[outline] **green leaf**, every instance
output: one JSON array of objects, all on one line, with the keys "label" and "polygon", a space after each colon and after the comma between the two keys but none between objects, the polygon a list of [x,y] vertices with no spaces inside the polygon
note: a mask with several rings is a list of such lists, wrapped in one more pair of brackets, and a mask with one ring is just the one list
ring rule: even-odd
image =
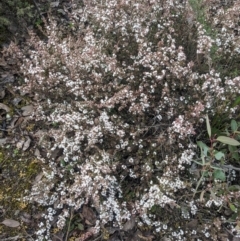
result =
[{"label": "green leaf", "polygon": [[216,168],[213,172],[213,175],[214,179],[218,179],[222,181],[225,181],[226,179],[225,173],[221,170],[217,169]]},{"label": "green leaf", "polygon": [[203,177],[210,177],[211,175],[209,171],[206,170],[202,172]]},{"label": "green leaf", "polygon": [[238,153],[236,152],[232,154],[232,158],[236,160],[237,161],[239,161],[240,159],[240,157]]},{"label": "green leaf", "polygon": [[197,145],[200,147],[201,151],[202,152],[203,152],[206,157],[207,155],[207,151],[208,153],[209,148],[206,144],[201,141],[197,141]]},{"label": "green leaf", "polygon": [[224,153],[220,152],[218,152],[214,155],[217,160],[220,160],[225,157]]},{"label": "green leaf", "polygon": [[66,165],[65,161],[62,159],[60,162],[62,167],[65,167]]},{"label": "green leaf", "polygon": [[238,97],[237,97],[232,106],[232,108],[235,107],[240,104],[240,96]]},{"label": "green leaf", "polygon": [[236,140],[232,138],[224,136],[220,136],[215,140],[219,140],[218,141],[223,143],[226,144],[234,146],[236,146],[240,145],[240,143]]},{"label": "green leaf", "polygon": [[229,204],[230,209],[234,212],[237,212],[237,209],[234,204],[230,203]]},{"label": "green leaf", "polygon": [[232,154],[237,151],[237,147],[236,146],[232,146],[230,145],[229,144],[228,149],[230,152]]},{"label": "green leaf", "polygon": [[239,158],[238,150],[236,146],[232,146],[228,145],[228,148],[230,152],[232,158],[236,160],[237,161],[239,161],[240,157]]},{"label": "green leaf", "polygon": [[238,127],[237,122],[235,120],[231,120],[231,128],[233,132],[237,131]]},{"label": "green leaf", "polygon": [[240,191],[240,186],[238,185],[231,185],[233,186],[229,186],[228,189],[228,190],[233,192]]},{"label": "green leaf", "polygon": [[79,223],[78,225],[78,229],[82,231],[84,230],[84,227],[82,223]]},{"label": "green leaf", "polygon": [[73,166],[69,164],[70,165],[68,165],[64,168],[67,168],[65,169],[69,171],[73,169]]},{"label": "green leaf", "polygon": [[239,214],[235,213],[227,220],[225,221],[227,222],[231,222],[229,223],[236,222],[237,218],[238,220],[238,215]]},{"label": "green leaf", "polygon": [[207,114],[206,116],[206,120],[207,130],[209,137],[211,137],[211,129],[209,119]]}]

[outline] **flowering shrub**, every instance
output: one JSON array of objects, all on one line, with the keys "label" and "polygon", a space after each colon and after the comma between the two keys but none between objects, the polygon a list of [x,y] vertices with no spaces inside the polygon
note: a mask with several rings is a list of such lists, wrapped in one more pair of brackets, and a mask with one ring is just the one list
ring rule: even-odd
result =
[{"label": "flowering shrub", "polygon": [[[71,13],[71,20],[78,34],[65,36],[52,19],[45,28],[47,39],[41,39],[31,31],[25,48],[21,49],[12,43],[4,55],[19,58],[20,73],[24,76],[24,83],[17,88],[22,95],[28,95],[32,100],[35,107],[32,117],[36,122],[47,124],[48,129],[44,136],[50,139],[46,147],[39,142],[39,147],[47,153],[40,158],[44,164],[42,179],[33,185],[31,192],[25,197],[26,201],[37,203],[48,208],[45,216],[45,223],[40,223],[37,235],[38,240],[51,240],[50,230],[57,216],[57,227],[62,230],[70,216],[70,210],[81,211],[83,205],[90,205],[97,214],[97,220],[91,230],[93,235],[98,234],[100,229],[107,225],[123,228],[125,222],[136,215],[138,226],[149,225],[157,237],[175,237],[175,240],[185,240],[190,231],[178,224],[174,227],[167,224],[168,206],[174,209],[181,209],[183,223],[189,222],[189,218],[194,216],[203,205],[196,194],[195,200],[191,200],[196,179],[191,177],[190,168],[198,152],[195,142],[196,136],[203,133],[202,124],[206,114],[215,119],[225,113],[230,117],[235,116],[240,107],[232,105],[240,92],[240,76],[222,76],[212,58],[212,49],[219,41],[208,35],[203,25],[194,19],[189,1],[145,1],[137,0],[133,1],[94,0],[84,1],[84,6],[79,8],[75,4]],[[202,230],[191,235],[209,237],[210,224],[201,224]],[[223,44],[217,54],[224,57],[228,50],[228,45]],[[236,46],[237,37],[228,39],[227,35],[221,37],[224,41]],[[52,153],[59,153],[58,157]]]}]

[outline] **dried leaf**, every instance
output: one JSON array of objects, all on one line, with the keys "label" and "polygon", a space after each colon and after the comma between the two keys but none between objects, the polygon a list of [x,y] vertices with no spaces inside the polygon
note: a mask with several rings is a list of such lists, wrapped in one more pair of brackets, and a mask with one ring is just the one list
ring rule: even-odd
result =
[{"label": "dried leaf", "polygon": [[54,148],[54,152],[53,150],[50,157],[51,160],[55,160],[60,156],[63,154],[63,149],[61,148],[56,148],[55,150]]},{"label": "dried leaf", "polygon": [[1,79],[2,79],[1,83],[13,83],[15,78],[13,77],[15,76],[9,73],[6,74],[3,74]]},{"label": "dried leaf", "polygon": [[9,126],[8,125],[8,129],[12,129],[15,128],[19,119],[19,117],[13,117]]},{"label": "dried leaf", "polygon": [[43,173],[42,171],[41,173],[40,173],[36,176],[33,184],[37,184],[42,178],[44,174]]},{"label": "dried leaf", "polygon": [[111,235],[115,233],[115,232],[119,230],[119,228],[110,227],[106,227],[107,232]]},{"label": "dried leaf", "polygon": [[222,222],[221,221],[219,218],[215,218],[213,223],[215,226],[215,228],[216,226],[218,230],[220,230]]},{"label": "dried leaf", "polygon": [[14,228],[19,226],[21,224],[19,222],[11,219],[6,219],[1,223],[8,227],[13,227]]},{"label": "dried leaf", "polygon": [[34,109],[33,105],[27,105],[29,106],[25,106],[20,109],[23,111],[22,114],[23,116],[27,116],[31,115]]},{"label": "dried leaf", "polygon": [[203,190],[200,195],[200,201],[201,203],[206,200],[204,198],[205,190]]},{"label": "dried leaf", "polygon": [[85,220],[86,224],[91,225],[95,225],[96,221],[96,215],[93,210],[89,207],[85,205],[83,207],[82,213],[82,217],[86,219]]},{"label": "dried leaf", "polygon": [[16,144],[16,146],[18,149],[22,149],[23,146],[25,141],[26,140],[22,139]]},{"label": "dried leaf", "polygon": [[24,150],[22,151],[26,151],[29,147],[31,142],[31,140],[28,136],[27,139],[24,143],[22,149]]},{"label": "dried leaf", "polygon": [[6,144],[7,139],[5,138],[1,138],[0,141],[0,146],[2,146]]},{"label": "dried leaf", "polygon": [[41,157],[39,149],[36,148],[34,154],[37,158],[40,158]]},{"label": "dried leaf", "polygon": [[191,221],[187,223],[187,227],[190,229],[196,229],[198,225],[198,220],[196,219],[195,219],[191,220]]},{"label": "dried leaf", "polygon": [[16,107],[22,100],[22,98],[17,97],[13,99],[12,102]]},{"label": "dried leaf", "polygon": [[2,67],[6,67],[7,65],[6,61],[2,58],[1,60],[0,58],[0,66]]},{"label": "dried leaf", "polygon": [[25,212],[21,215],[24,217],[28,219],[31,219],[32,216],[30,216],[32,215],[26,212]]},{"label": "dried leaf", "polygon": [[166,237],[163,237],[162,241],[171,241],[171,239]]},{"label": "dried leaf", "polygon": [[133,229],[135,226],[135,217],[134,216],[129,219],[131,220],[129,220],[124,224],[123,229],[124,231],[128,231]]},{"label": "dried leaf", "polygon": [[6,112],[10,112],[10,108],[6,105],[2,103],[0,103],[0,109],[4,109]]},{"label": "dried leaf", "polygon": [[32,222],[31,218],[26,217],[22,215],[21,214],[20,219],[25,223],[31,223]]},{"label": "dried leaf", "polygon": [[178,208],[179,208],[179,205],[177,204],[175,203],[177,202],[171,201],[167,203],[168,205],[171,209]]},{"label": "dried leaf", "polygon": [[142,240],[149,241],[153,241],[151,240],[155,237],[151,235],[150,236],[146,236],[146,237],[139,234],[138,233],[138,237]]},{"label": "dried leaf", "polygon": [[0,88],[0,99],[3,99],[5,96],[5,89]]},{"label": "dried leaf", "polygon": [[50,5],[52,8],[57,7],[58,7],[59,3],[59,1],[54,1],[56,2],[51,2]]}]

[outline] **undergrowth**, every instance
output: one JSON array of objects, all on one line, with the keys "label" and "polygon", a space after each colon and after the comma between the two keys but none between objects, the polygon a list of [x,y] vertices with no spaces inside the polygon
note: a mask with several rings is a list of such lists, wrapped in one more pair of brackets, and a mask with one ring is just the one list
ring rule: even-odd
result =
[{"label": "undergrowth", "polygon": [[[17,93],[31,99],[34,108],[31,118],[36,122],[36,126],[44,123],[47,131],[35,129],[32,134],[36,140],[35,147],[41,150],[40,161],[44,164],[42,168],[43,176],[32,187],[23,198],[25,202],[45,209],[34,236],[35,240],[51,240],[57,236],[61,241],[73,238],[77,240],[98,239],[106,240],[111,238],[110,228],[116,228],[120,233],[135,230],[138,237],[158,240],[166,238],[177,240],[190,240],[195,237],[201,240],[220,240],[228,237],[226,230],[233,236],[239,234],[239,130],[239,111],[240,77],[237,70],[239,36],[233,35],[230,24],[226,26],[221,17],[228,12],[235,16],[239,3],[212,13],[214,6],[204,1],[133,1],[84,1],[80,9],[74,2],[69,14],[75,33],[64,34],[52,17],[42,30],[47,39],[41,39],[32,31],[24,49],[13,43],[3,51],[4,58],[18,58],[18,72],[26,82],[14,88]],[[224,26],[224,36],[222,28],[218,28],[219,24]],[[232,25],[237,23],[232,18]]]}]

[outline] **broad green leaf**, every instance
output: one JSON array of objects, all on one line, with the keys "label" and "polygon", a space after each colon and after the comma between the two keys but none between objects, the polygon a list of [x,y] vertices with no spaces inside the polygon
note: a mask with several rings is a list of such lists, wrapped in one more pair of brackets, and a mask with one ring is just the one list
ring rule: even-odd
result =
[{"label": "broad green leaf", "polygon": [[240,145],[240,143],[236,140],[232,138],[224,136],[220,136],[215,140],[217,140],[225,144],[232,145],[232,146],[236,146]]},{"label": "broad green leaf", "polygon": [[229,145],[228,147],[228,151],[229,150],[231,154],[237,151],[237,147],[235,146],[233,146]]},{"label": "broad green leaf", "polygon": [[239,161],[240,160],[240,156],[239,156],[238,152],[236,152],[232,154],[232,158],[236,160],[237,161]]},{"label": "broad green leaf", "polygon": [[211,129],[209,119],[207,114],[206,116],[206,120],[207,130],[209,137],[211,137]]},{"label": "broad green leaf", "polygon": [[237,212],[237,209],[234,204],[230,203],[229,204],[230,209],[234,212]]},{"label": "broad green leaf", "polygon": [[231,120],[231,128],[233,132],[237,131],[238,127],[237,122],[235,120]]},{"label": "broad green leaf", "polygon": [[225,157],[224,153],[220,152],[218,152],[214,155],[217,160],[220,160]]},{"label": "broad green leaf", "polygon": [[213,172],[214,179],[218,179],[222,181],[225,181],[226,179],[225,173],[221,170],[215,169]]},{"label": "broad green leaf", "polygon": [[239,161],[240,157],[239,156],[237,147],[235,146],[228,145],[228,148],[230,152],[232,158],[236,160],[237,161]]}]

